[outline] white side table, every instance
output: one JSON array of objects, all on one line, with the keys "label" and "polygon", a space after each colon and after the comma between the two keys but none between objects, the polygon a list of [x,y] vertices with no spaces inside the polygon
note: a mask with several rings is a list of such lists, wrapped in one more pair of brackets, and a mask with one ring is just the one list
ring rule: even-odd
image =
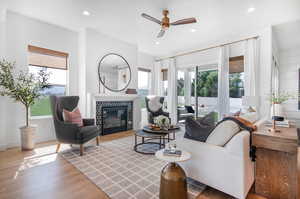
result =
[{"label": "white side table", "polygon": [[163,169],[161,173],[160,190],[160,199],[186,199],[188,198],[187,189],[187,184],[186,175],[184,171],[177,162],[181,162],[189,160],[191,158],[191,154],[189,152],[185,151],[182,150],[182,154],[180,157],[163,155],[163,153],[164,149],[163,149],[156,152],[155,155],[158,159],[169,162]]}]

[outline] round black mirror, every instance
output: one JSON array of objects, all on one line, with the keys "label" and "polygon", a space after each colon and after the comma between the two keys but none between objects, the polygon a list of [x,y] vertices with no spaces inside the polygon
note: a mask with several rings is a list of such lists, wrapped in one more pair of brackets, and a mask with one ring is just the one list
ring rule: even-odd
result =
[{"label": "round black mirror", "polygon": [[114,53],[110,53],[103,56],[98,65],[98,72],[99,80],[103,85],[106,88],[111,91],[115,92],[119,92],[125,90],[128,86],[131,80],[131,70],[129,65],[125,58],[120,55]]}]

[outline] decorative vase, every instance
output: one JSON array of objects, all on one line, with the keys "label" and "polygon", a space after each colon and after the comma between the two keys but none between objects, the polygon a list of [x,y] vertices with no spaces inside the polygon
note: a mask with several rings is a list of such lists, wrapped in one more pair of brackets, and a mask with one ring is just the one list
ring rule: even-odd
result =
[{"label": "decorative vase", "polygon": [[282,104],[276,103],[278,104],[273,104],[271,108],[271,117],[274,116],[278,116],[285,117],[284,109],[283,108]]},{"label": "decorative vase", "polygon": [[37,126],[33,125],[29,126],[24,126],[20,128],[21,138],[21,149],[24,150],[33,150],[35,146],[35,136],[37,128]]}]

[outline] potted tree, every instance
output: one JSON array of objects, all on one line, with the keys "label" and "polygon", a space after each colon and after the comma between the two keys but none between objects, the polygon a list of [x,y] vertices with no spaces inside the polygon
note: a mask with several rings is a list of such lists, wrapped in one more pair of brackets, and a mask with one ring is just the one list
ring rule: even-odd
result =
[{"label": "potted tree", "polygon": [[43,70],[39,71],[38,75],[32,74],[26,71],[18,70],[18,72],[15,68],[15,64],[7,61],[3,60],[0,63],[0,96],[7,96],[13,99],[17,102],[21,102],[25,106],[26,112],[26,126],[20,127],[21,137],[21,146],[22,150],[30,150],[34,149],[34,136],[36,132],[36,126],[30,125],[29,120],[29,111],[30,107],[35,103],[35,100],[41,96],[41,90],[48,87],[49,74]]}]

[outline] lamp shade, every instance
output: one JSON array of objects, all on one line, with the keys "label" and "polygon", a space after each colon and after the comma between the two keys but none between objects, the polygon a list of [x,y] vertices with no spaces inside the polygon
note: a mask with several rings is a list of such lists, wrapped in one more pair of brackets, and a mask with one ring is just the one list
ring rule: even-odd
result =
[{"label": "lamp shade", "polygon": [[245,106],[257,106],[258,102],[258,97],[254,96],[243,96],[242,99],[242,105]]}]

